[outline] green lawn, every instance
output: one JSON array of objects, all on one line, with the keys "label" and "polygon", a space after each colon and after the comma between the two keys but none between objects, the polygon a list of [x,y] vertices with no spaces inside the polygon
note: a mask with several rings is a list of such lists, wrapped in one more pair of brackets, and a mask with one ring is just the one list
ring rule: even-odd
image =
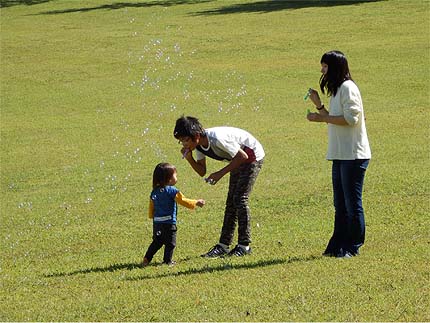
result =
[{"label": "green lawn", "polygon": [[[1,0],[1,121],[0,321],[430,321],[429,281],[430,237],[430,152],[429,139],[430,71],[430,4],[429,0],[271,1],[188,0],[142,1]],[[302,99],[309,87],[318,88],[321,54],[332,49],[341,49],[348,57],[352,74],[362,93],[373,157],[366,175],[364,201],[367,222],[366,241],[360,256],[349,260],[320,257],[332,232],[333,216],[330,163],[324,160],[327,142],[326,125],[306,122],[305,114],[311,103]],[[215,186],[206,185],[182,158],[172,133],[175,120],[182,114],[198,116],[205,127],[229,125],[247,129],[261,141],[268,156],[251,197],[253,254],[246,258],[206,260],[198,256],[218,241],[227,189],[227,177]],[[157,253],[152,267],[138,267],[151,240],[152,225],[146,215],[153,167],[163,160],[177,165],[179,181],[177,185],[188,198],[204,198],[208,205],[193,212],[180,208],[176,267],[161,266],[162,252]],[[208,160],[209,171],[216,171],[223,164]]]}]

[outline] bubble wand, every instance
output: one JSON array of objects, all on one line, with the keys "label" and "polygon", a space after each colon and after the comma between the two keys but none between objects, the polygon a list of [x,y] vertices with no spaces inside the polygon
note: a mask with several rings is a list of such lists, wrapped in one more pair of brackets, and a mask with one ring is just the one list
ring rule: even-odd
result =
[{"label": "bubble wand", "polygon": [[186,149],[183,154],[182,157],[182,159],[184,159],[189,151],[189,149]]},{"label": "bubble wand", "polygon": [[[307,99],[308,99],[311,93],[311,90],[313,89],[309,88],[307,92],[303,98],[305,102]],[[307,115],[310,114],[310,109],[307,109]]]},{"label": "bubble wand", "polygon": [[307,92],[303,98],[304,101],[306,101],[309,97],[311,93],[312,89],[310,87]]},{"label": "bubble wand", "polygon": [[211,178],[204,178],[204,181],[209,184],[211,185],[215,185],[216,183],[216,181]]}]

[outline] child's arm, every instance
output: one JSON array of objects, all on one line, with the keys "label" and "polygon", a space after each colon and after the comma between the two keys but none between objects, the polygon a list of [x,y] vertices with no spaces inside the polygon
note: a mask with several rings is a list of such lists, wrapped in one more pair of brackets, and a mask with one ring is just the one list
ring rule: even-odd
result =
[{"label": "child's arm", "polygon": [[202,207],[205,203],[205,201],[201,199],[197,200],[185,198],[185,196],[180,192],[178,192],[175,197],[175,201],[179,204],[190,209],[194,209],[197,206]]},{"label": "child's arm", "polygon": [[152,219],[154,218],[154,204],[152,199],[150,199],[149,203],[148,212],[148,216],[151,220]]}]

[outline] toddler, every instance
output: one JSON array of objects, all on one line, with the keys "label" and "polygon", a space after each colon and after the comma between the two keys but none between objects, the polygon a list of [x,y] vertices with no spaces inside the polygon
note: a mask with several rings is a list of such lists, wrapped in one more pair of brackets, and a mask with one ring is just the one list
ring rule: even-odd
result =
[{"label": "toddler", "polygon": [[202,199],[195,200],[185,198],[183,194],[174,186],[177,182],[177,171],[174,165],[167,163],[159,163],[155,168],[153,174],[153,189],[150,195],[149,210],[149,218],[153,218],[153,240],[148,249],[144,257],[142,265],[147,266],[151,261],[156,252],[164,245],[164,254],[163,263],[170,265],[175,264],[172,260],[173,252],[176,245],[176,235],[177,229],[176,225],[177,213],[177,203],[190,209],[194,209],[196,206],[203,207],[206,202]]}]

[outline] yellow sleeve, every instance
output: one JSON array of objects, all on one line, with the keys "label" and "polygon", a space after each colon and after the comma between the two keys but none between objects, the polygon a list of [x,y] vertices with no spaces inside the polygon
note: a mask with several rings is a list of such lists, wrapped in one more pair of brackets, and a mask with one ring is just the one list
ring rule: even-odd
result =
[{"label": "yellow sleeve", "polygon": [[148,217],[151,219],[155,218],[154,217],[154,204],[152,199],[150,199],[149,204],[148,213]]},{"label": "yellow sleeve", "polygon": [[184,197],[184,195],[180,192],[179,191],[176,195],[175,200],[177,203],[181,205],[190,209],[194,209],[196,207],[197,201],[198,200],[189,199]]}]

